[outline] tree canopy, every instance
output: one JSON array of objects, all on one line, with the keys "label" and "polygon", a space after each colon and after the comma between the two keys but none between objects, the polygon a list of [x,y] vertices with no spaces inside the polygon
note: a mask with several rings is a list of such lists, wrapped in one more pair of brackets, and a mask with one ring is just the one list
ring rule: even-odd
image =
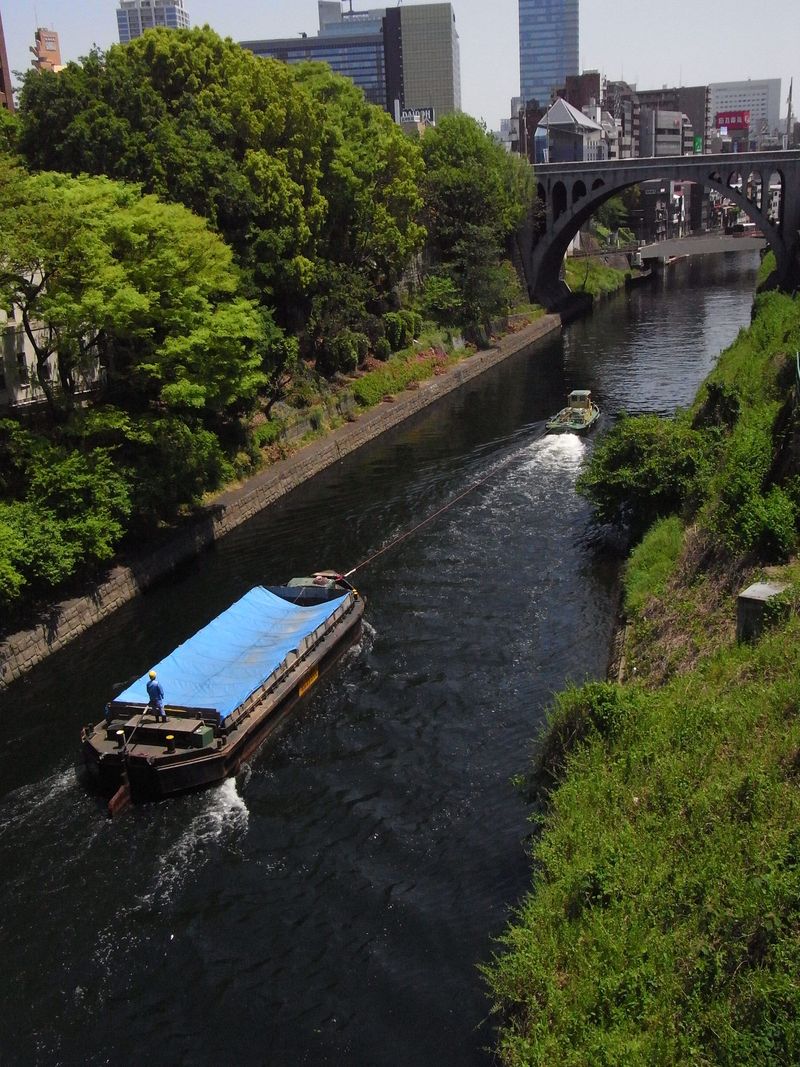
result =
[{"label": "tree canopy", "polygon": [[[263,336],[262,325],[253,303],[238,295],[239,280],[229,248],[198,218],[184,208],[141,195],[137,188],[100,177],[72,177],[51,173],[28,176],[8,165],[0,168],[0,300],[6,308],[18,308],[25,332],[36,354],[38,379],[53,414],[72,407],[80,375],[99,360],[108,368],[110,383],[127,394],[174,409],[221,409],[253,399],[263,381],[258,353],[253,350]],[[56,360],[57,381],[50,382],[47,363]]]},{"label": "tree canopy", "polygon": [[444,116],[439,124],[421,140],[426,169],[424,185],[424,218],[428,229],[430,254],[436,269],[427,295],[431,306],[442,306],[466,324],[481,324],[508,306],[509,289],[513,279],[501,264],[507,240],[524,217],[527,204],[532,203],[532,172],[527,164],[509,155],[474,119],[462,114]]}]

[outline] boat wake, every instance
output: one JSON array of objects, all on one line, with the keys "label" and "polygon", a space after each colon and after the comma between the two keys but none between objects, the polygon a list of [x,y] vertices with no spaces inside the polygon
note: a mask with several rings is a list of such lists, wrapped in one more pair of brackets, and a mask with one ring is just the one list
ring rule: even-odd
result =
[{"label": "boat wake", "polygon": [[55,805],[55,811],[60,813],[61,803],[65,795],[72,790],[77,790],[76,774],[73,767],[68,767],[40,781],[31,783],[5,796],[0,811],[0,839],[10,829],[19,830],[26,823],[33,820],[40,824],[48,807]]},{"label": "boat wake", "polygon": [[214,850],[220,846],[233,848],[240,837],[246,833],[249,822],[249,810],[238,789],[236,778],[228,778],[220,784],[197,796],[201,799],[201,807],[175,841],[161,857],[153,885],[142,897],[143,903],[157,905],[170,901],[187,880],[209,861]]},{"label": "boat wake", "polygon": [[582,461],[586,451],[586,444],[580,435],[569,433],[555,435],[549,434],[536,440],[530,447],[530,463],[543,464],[547,467],[558,471],[576,469]]}]

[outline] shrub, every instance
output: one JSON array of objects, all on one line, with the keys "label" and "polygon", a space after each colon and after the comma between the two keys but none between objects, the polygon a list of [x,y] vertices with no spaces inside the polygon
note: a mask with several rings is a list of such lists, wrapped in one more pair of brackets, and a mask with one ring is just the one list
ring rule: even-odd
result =
[{"label": "shrub", "polygon": [[629,525],[633,533],[638,536],[657,518],[680,511],[686,504],[695,506],[708,472],[708,441],[703,435],[680,422],[653,415],[623,418],[601,440],[594,452],[588,466],[578,479],[577,490],[593,504],[598,521]]},{"label": "shrub", "polygon": [[364,332],[367,336],[370,346],[373,350],[379,340],[385,338],[385,327],[382,318],[376,315],[367,315],[361,324]]},{"label": "shrub", "polygon": [[355,332],[352,335],[356,349],[359,364],[368,356],[370,344],[368,336],[364,333],[359,332]]},{"label": "shrub", "polygon": [[419,336],[422,331],[422,316],[418,313],[408,309],[398,312],[399,316],[404,324],[406,340],[402,348],[411,341]]},{"label": "shrub", "polygon": [[257,448],[264,448],[273,443],[281,436],[284,428],[282,423],[274,419],[270,419],[254,428],[252,432],[252,439]]},{"label": "shrub", "polygon": [[383,361],[385,361],[389,359],[391,355],[391,347],[387,337],[379,337],[375,343],[373,353],[376,359]]},{"label": "shrub", "polygon": [[409,324],[403,317],[403,312],[389,312],[383,316],[384,325],[386,330],[386,336],[393,352],[399,351],[407,345],[409,338]]},{"label": "shrub", "polygon": [[706,385],[703,399],[698,408],[693,421],[693,427],[697,429],[712,426],[720,426],[730,429],[734,426],[738,419],[741,411],[741,400],[737,389],[733,386],[721,381],[709,381]]},{"label": "shrub", "polygon": [[435,322],[443,324],[451,324],[460,322],[463,308],[463,301],[460,291],[452,279],[444,275],[430,275],[424,282],[420,299],[421,305],[426,315]]},{"label": "shrub", "polygon": [[711,513],[711,525],[729,549],[735,552],[759,551],[769,558],[785,558],[793,549],[796,539],[797,507],[789,493],[780,486],[766,486],[772,461],[773,450],[771,409],[767,409],[739,428],[730,441],[725,464],[719,476],[718,500]]},{"label": "shrub", "polygon": [[630,692],[611,682],[590,682],[580,687],[571,687],[557,695],[549,717],[548,725],[535,750],[532,773],[529,783],[531,797],[541,799],[547,796],[563,778],[570,754],[590,737],[613,738],[626,720],[633,706]]}]

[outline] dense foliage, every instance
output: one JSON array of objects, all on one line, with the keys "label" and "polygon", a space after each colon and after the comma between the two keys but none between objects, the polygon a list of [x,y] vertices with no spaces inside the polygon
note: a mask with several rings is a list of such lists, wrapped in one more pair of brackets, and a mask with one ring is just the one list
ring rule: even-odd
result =
[{"label": "dense foliage", "polygon": [[[658,450],[684,513],[657,520],[631,555],[625,576],[626,637],[622,656],[628,684],[590,683],[558,696],[532,770],[530,791],[539,799],[541,832],[533,844],[534,883],[487,974],[503,1020],[498,1048],[507,1065],[566,1064],[648,1065],[794,1063],[800,1058],[799,987],[800,874],[798,843],[800,740],[800,568],[794,559],[798,542],[795,480],[800,470],[800,418],[794,382],[794,353],[800,345],[800,298],[771,293],[757,298],[755,320],[723,355],[691,410],[661,431],[652,420],[624,420],[605,443],[590,484],[607,516],[623,514],[621,483],[630,483],[643,525],[669,508],[656,492],[647,493],[644,474],[659,475]],[[775,575],[789,585],[767,616],[768,629],[756,644],[736,643],[736,592],[765,575],[764,563],[788,558]],[[699,480],[689,471],[690,494],[681,489],[681,442],[698,441],[707,454],[707,471]]]},{"label": "dense foliage", "polygon": [[[0,300],[36,357],[32,378],[47,402],[20,437],[7,430],[3,447],[24,476],[0,482],[0,605],[46,596],[83,566],[109,560],[117,547],[174,520],[227,481],[255,469],[277,433],[269,414],[287,391],[313,405],[313,380],[354,374],[371,357],[381,369],[354,390],[361,404],[432,371],[440,356],[388,362],[393,353],[410,349],[423,332],[422,313],[450,327],[485,322],[519,295],[519,283],[503,255],[531,193],[529,167],[510,160],[480,125],[462,116],[445,119],[428,139],[410,138],[350,82],[318,63],[292,66],[260,58],[206,29],[154,32],[66,66],[59,74],[31,71],[25,76],[18,114],[0,116]],[[61,472],[62,485],[83,486],[48,508],[43,467]],[[425,262],[435,264],[428,283],[417,293]]]},{"label": "dense foliage", "polygon": [[[268,381],[261,367],[271,340],[261,311],[241,294],[230,250],[195,214],[108,179],[46,173],[30,176],[7,160],[0,162],[0,304],[12,313],[36,355],[35,379],[46,396],[50,424],[39,418],[36,433],[7,418],[0,434],[3,469],[0,486],[0,603],[50,589],[86,564],[109,560],[127,529],[141,529],[175,515],[232,474],[217,433],[239,411],[253,405],[259,389]],[[88,408],[77,400],[86,376],[96,373],[103,372]]]},{"label": "dense foliage", "polygon": [[[209,220],[233,250],[258,299],[273,310],[277,323],[296,331],[312,316],[314,337],[321,345],[366,314],[366,304],[389,293],[425,236],[419,223],[421,162],[419,149],[383,111],[366,103],[362,91],[321,64],[292,66],[258,57],[207,29],[148,33],[128,44],[92,54],[81,64],[71,63],[57,76],[33,72],[26,78],[21,99],[22,151],[32,168],[107,175],[141,183],[146,191],[180,203]],[[329,324],[325,308],[342,309]]]},{"label": "dense foliage", "polygon": [[630,525],[635,534],[640,534],[657,518],[680,509],[696,493],[706,471],[707,452],[701,434],[677,420],[666,420],[653,415],[621,419],[599,443],[586,470],[579,477],[578,488],[592,503],[598,521]]},{"label": "dense foliage", "polygon": [[526,163],[506,152],[476,121],[463,114],[446,115],[421,141],[425,164],[424,215],[429,235],[429,253],[433,267],[423,296],[428,311],[446,321],[485,326],[491,318],[507,311],[518,295],[518,283],[512,269],[503,261],[507,241],[524,216],[527,205],[533,202],[532,172]]}]

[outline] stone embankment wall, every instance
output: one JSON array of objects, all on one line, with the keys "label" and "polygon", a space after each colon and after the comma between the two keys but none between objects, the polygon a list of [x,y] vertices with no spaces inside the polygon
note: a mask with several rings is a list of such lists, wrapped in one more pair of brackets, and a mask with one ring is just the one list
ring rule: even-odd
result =
[{"label": "stone embankment wall", "polygon": [[341,426],[287,458],[273,465],[241,487],[221,493],[187,529],[177,532],[168,544],[123,567],[115,567],[90,596],[55,604],[48,616],[34,628],[8,637],[0,645],[0,689],[103,619],[175,567],[337,461],[540,338],[562,326],[558,315],[547,315],[499,341],[495,347],[471,355],[440,376],[421,382],[419,387],[362,413],[356,421]]}]

